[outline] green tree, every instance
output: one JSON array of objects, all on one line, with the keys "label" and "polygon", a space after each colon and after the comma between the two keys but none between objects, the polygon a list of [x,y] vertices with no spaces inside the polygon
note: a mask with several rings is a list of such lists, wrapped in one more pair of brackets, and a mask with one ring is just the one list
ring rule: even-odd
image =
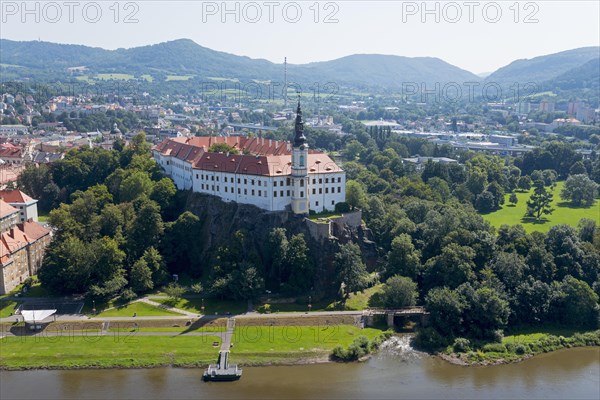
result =
[{"label": "green tree", "polygon": [[346,183],[346,201],[352,208],[361,207],[366,203],[366,193],[361,183],[351,180]]},{"label": "green tree", "polygon": [[527,208],[526,217],[533,217],[539,221],[542,215],[548,215],[552,214],[554,210],[551,205],[553,198],[553,194],[545,188],[543,181],[539,180],[535,182],[534,192],[531,196],[527,203]]},{"label": "green tree", "polygon": [[239,150],[236,148],[225,143],[215,143],[209,147],[209,152],[220,153],[239,154]]},{"label": "green tree", "polygon": [[431,289],[425,298],[426,308],[430,315],[431,326],[441,334],[447,336],[454,336],[460,333],[462,327],[464,303],[459,293],[446,287]]},{"label": "green tree", "polygon": [[417,286],[415,282],[409,278],[396,275],[394,275],[387,280],[383,287],[382,299],[384,306],[391,308],[396,308],[412,306],[416,305],[417,294]]},{"label": "green tree", "polygon": [[529,191],[531,188],[533,183],[530,177],[528,176],[521,176],[519,179],[518,184],[518,188],[523,191]]},{"label": "green tree", "polygon": [[461,246],[455,243],[450,243],[443,248],[441,254],[435,257],[430,258],[426,263],[423,275],[423,286],[428,289],[439,286],[447,286],[451,288],[456,288],[461,284],[473,280],[475,277],[474,271],[475,265],[474,261],[475,253],[471,247],[465,246]]},{"label": "green tree", "polygon": [[339,252],[334,255],[334,265],[336,270],[338,283],[343,283],[345,286],[345,298],[352,292],[356,292],[365,288],[367,275],[366,267],[362,259],[361,251],[358,245],[352,243],[348,243],[340,246]]},{"label": "green tree", "polygon": [[400,275],[409,277],[413,279],[416,277],[421,265],[420,260],[420,252],[416,250],[412,242],[411,236],[403,233],[393,239],[391,245],[391,249],[388,255],[388,263],[386,273],[389,275],[399,274]]},{"label": "green tree", "polygon": [[148,266],[144,258],[139,258],[133,265],[131,269],[129,283],[132,289],[137,293],[142,293],[152,289],[154,286],[152,279],[152,272]]},{"label": "green tree", "polygon": [[585,174],[581,174],[577,175],[572,175],[568,177],[560,194],[560,197],[564,200],[570,201],[575,206],[581,206],[579,205],[589,206],[593,204],[597,195],[599,185],[593,181]]},{"label": "green tree", "polygon": [[170,282],[167,286],[163,287],[163,292],[172,300],[176,300],[182,298],[182,297],[185,292],[186,291],[184,287],[174,282]]},{"label": "green tree", "polygon": [[518,202],[518,198],[516,194],[514,193],[512,193],[509,198],[509,202],[513,205],[516,205]]}]

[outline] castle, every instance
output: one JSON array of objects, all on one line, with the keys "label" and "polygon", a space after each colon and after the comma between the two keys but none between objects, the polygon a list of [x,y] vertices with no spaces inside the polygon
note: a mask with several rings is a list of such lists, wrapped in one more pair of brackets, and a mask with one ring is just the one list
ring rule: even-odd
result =
[{"label": "castle", "polygon": [[[310,209],[319,212],[328,210],[333,211],[336,204],[345,201],[346,174],[327,154],[310,149],[306,141],[300,103],[298,103],[295,124],[295,134],[292,142],[276,141],[262,138],[237,136],[217,137],[168,138],[153,148],[153,157],[157,163],[174,182],[178,189],[209,194],[220,197],[223,201],[254,205],[264,210],[273,211],[289,210],[296,214],[308,214]],[[209,151],[214,144],[225,144],[236,150],[238,154],[214,152]]]}]

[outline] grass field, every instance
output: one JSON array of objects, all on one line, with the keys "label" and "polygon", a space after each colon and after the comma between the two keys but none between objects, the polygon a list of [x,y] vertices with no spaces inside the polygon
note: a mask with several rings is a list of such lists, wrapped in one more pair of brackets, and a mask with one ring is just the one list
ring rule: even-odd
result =
[{"label": "grass field", "polygon": [[113,308],[105,311],[100,312],[96,317],[132,317],[134,313],[138,316],[170,316],[175,315],[179,316],[181,314],[150,305],[146,303],[140,302],[134,302],[122,307]]},{"label": "grass field", "polygon": [[9,369],[30,368],[74,368],[97,367],[126,367],[130,368],[174,365],[193,365],[200,366],[216,361],[218,351],[212,346],[213,342],[222,340],[217,336],[189,337],[152,337],[136,336],[132,333],[102,336],[92,335],[87,336],[31,337],[6,337],[0,340],[2,350],[0,354],[0,367]]},{"label": "grass field", "polygon": [[145,80],[149,82],[153,82],[154,78],[151,75],[145,74],[146,75],[142,75],[138,78],[141,79]]},{"label": "grass field", "polygon": [[166,81],[186,81],[194,77],[192,76],[194,75],[185,75],[181,76],[177,75],[168,75],[166,79]]},{"label": "grass field", "polygon": [[18,303],[16,301],[8,300],[0,300],[0,318],[5,318],[10,316],[14,311],[14,310]]},{"label": "grass field", "polygon": [[[219,334],[208,336],[140,336],[133,332],[124,332],[120,331],[101,336],[92,333],[84,337],[67,335],[55,337],[6,337],[1,339],[0,368],[12,369],[31,368],[57,368],[124,367],[129,368],[163,366],[203,366],[216,361],[219,347],[221,339]],[[338,345],[347,346],[358,336],[363,335],[371,339],[378,337],[383,331],[369,328],[363,329],[348,325],[332,325],[327,326],[244,326],[236,328],[234,332],[231,361],[243,365],[260,365],[283,363],[289,363],[328,357],[334,347]]]},{"label": "grass field", "polygon": [[[220,300],[212,299],[204,299],[205,314],[209,315],[230,313],[235,314],[245,313],[247,310],[247,303],[243,301]],[[176,301],[166,298],[154,298],[153,301],[173,307],[200,314],[202,305],[202,298],[187,298],[175,300]]]},{"label": "grass field", "polygon": [[335,346],[340,345],[347,347],[357,336],[364,335],[371,340],[382,334],[381,330],[369,328],[362,329],[348,325],[332,325],[330,326],[248,326],[235,328],[233,337],[232,360],[248,364],[261,365],[282,362],[293,362],[294,360],[324,358],[328,357]]},{"label": "grass field", "polygon": [[104,74],[98,74],[94,77],[99,80],[129,80],[134,79],[134,76],[129,74],[111,73],[106,73]]},{"label": "grass field", "polygon": [[524,217],[527,208],[526,203],[533,192],[533,189],[528,192],[522,193],[517,192],[518,203],[514,206],[510,205],[508,200],[510,195],[506,194],[505,203],[501,209],[491,213],[483,215],[484,219],[490,222],[493,226],[498,227],[503,224],[513,225],[522,224],[527,232],[538,231],[543,232],[547,232],[552,226],[560,224],[567,224],[576,227],[580,219],[587,218],[594,220],[600,223],[600,200],[597,200],[591,207],[585,208],[580,207],[576,208],[561,199],[559,194],[565,182],[558,182],[553,192],[554,196],[552,206],[555,210],[551,215],[543,217],[540,222],[531,220]]}]

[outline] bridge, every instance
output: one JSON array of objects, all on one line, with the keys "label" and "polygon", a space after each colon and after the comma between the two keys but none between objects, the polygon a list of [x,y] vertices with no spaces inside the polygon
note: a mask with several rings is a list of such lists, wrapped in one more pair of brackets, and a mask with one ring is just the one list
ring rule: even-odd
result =
[{"label": "bridge", "polygon": [[378,308],[371,308],[365,311],[364,313],[367,317],[371,316],[380,315],[385,315],[389,327],[394,327],[394,319],[396,316],[405,317],[411,317],[416,316],[420,317],[421,325],[426,326],[428,323],[429,312],[426,311],[425,307],[419,306],[414,306],[412,307],[406,307],[394,309]]}]

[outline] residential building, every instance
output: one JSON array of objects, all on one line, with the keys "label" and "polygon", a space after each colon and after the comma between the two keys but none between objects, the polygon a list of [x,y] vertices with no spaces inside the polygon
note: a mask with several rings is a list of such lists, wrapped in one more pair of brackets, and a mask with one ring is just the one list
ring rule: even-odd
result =
[{"label": "residential building", "polygon": [[[0,199],[0,294],[8,293],[28,278],[36,274],[41,266],[45,250],[51,239],[51,231],[45,227],[31,219],[19,222],[19,210]],[[33,213],[37,214],[37,208]]]},{"label": "residential building", "polygon": [[7,189],[3,190],[0,190],[0,200],[2,200],[19,211],[19,218],[20,222],[24,222],[28,220],[38,221],[37,206],[38,200],[34,199],[17,189]]}]

